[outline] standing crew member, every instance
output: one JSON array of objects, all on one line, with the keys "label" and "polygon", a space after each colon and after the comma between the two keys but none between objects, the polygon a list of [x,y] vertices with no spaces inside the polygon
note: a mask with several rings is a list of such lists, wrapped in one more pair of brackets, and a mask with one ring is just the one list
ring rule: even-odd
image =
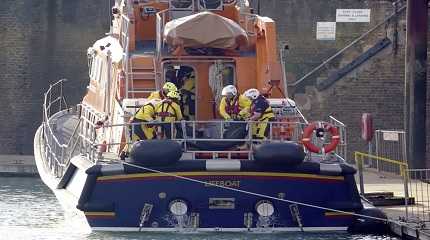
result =
[{"label": "standing crew member", "polygon": [[[155,138],[156,132],[154,127],[145,123],[153,122],[156,118],[156,108],[161,100],[158,99],[152,99],[141,107],[130,120],[131,125],[129,127],[129,135],[131,142],[135,142],[141,140],[150,140]],[[120,157],[123,161],[128,155],[128,151],[129,147],[128,143],[121,152]],[[139,123],[144,123],[146,124],[137,124]]]},{"label": "standing crew member", "polygon": [[182,79],[179,81],[183,83],[180,89],[181,96],[181,104],[183,112],[183,115],[186,120],[194,120],[195,114],[195,77],[194,72],[191,68],[191,72],[186,73],[184,76],[180,76],[178,77]]},{"label": "standing crew member", "polygon": [[177,88],[175,84],[171,82],[166,82],[163,86],[162,90],[152,92],[148,98],[147,99],[149,100],[154,99],[158,99],[162,100],[166,98],[167,94],[172,91],[177,91]]},{"label": "standing crew member", "polygon": [[[172,134],[171,123],[177,121],[181,121],[183,118],[182,113],[180,107],[178,103],[180,97],[178,91],[172,91],[167,94],[167,98],[163,100],[158,105],[156,109],[157,119],[162,123],[161,126],[162,131],[167,138],[172,139]],[[182,132],[180,124],[174,124],[177,131],[177,136],[178,138],[182,137]]]},{"label": "standing crew member", "polygon": [[249,117],[249,113],[251,102],[248,98],[242,95],[238,95],[238,91],[234,85],[226,85],[222,90],[222,97],[219,108],[219,112],[222,117],[226,120],[242,120]]},{"label": "standing crew member", "polygon": [[267,122],[275,120],[275,116],[271,108],[269,103],[266,98],[262,95],[260,93],[257,89],[252,88],[244,92],[244,95],[252,101],[251,108],[251,117],[247,120],[252,121],[257,121],[260,123],[252,124],[252,130],[253,138],[259,139],[263,139],[267,137],[270,130],[270,126],[268,127],[269,123]]}]

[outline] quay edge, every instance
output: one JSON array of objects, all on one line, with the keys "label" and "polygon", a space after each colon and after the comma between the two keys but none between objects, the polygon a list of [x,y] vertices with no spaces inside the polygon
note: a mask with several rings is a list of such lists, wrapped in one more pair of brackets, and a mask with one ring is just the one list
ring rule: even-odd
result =
[{"label": "quay edge", "polygon": [[37,170],[35,163],[34,156],[30,155],[0,155],[0,177],[35,177],[39,176]]}]

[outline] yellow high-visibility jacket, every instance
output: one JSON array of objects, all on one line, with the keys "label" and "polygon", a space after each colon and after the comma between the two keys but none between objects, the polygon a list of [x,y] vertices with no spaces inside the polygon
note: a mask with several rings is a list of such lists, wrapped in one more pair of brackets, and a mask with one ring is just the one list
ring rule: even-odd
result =
[{"label": "yellow high-visibility jacket", "polygon": [[180,88],[185,90],[187,91],[192,92],[193,92],[195,87],[195,78],[187,78],[184,82],[183,86]]},{"label": "yellow high-visibility jacket", "polygon": [[160,91],[155,91],[151,93],[147,99],[149,100],[153,99],[157,99],[164,100],[166,98],[163,92],[161,91],[163,90],[158,90]]},{"label": "yellow high-visibility jacket", "polygon": [[157,119],[161,121],[162,122],[170,122],[179,121],[183,119],[183,118],[180,106],[175,102],[169,99],[164,99],[156,108]]},{"label": "yellow high-visibility jacket", "polygon": [[276,117],[275,116],[269,103],[267,100],[267,99],[260,95],[258,98],[253,101],[252,100],[251,114],[253,114],[256,112],[261,113],[261,115],[258,120],[259,121],[267,121],[271,120]]},{"label": "yellow high-visibility jacket", "polygon": [[144,121],[150,121],[155,120],[155,116],[156,105],[155,107],[152,103],[148,103],[141,107],[136,113],[134,117],[137,119]]},{"label": "yellow high-visibility jacket", "polygon": [[238,95],[240,96],[234,98],[229,102],[228,103],[226,97],[222,97],[219,108],[219,112],[220,114],[225,120],[236,119],[240,117],[244,118],[245,116],[246,118],[249,113],[250,107],[252,102],[246,97],[242,95]]}]

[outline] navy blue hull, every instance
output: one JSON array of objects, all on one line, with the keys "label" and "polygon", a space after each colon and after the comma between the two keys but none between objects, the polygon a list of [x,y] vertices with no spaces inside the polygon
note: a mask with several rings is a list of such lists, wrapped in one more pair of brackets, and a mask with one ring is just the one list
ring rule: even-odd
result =
[{"label": "navy blue hull", "polygon": [[[186,227],[232,229],[257,228],[263,225],[278,228],[297,228],[301,226],[294,217],[290,208],[291,203],[248,194],[176,178],[157,173],[129,173],[105,175],[86,170],[89,174],[79,202],[78,208],[84,211],[90,226],[96,229],[123,228],[173,228],[178,226],[178,219],[169,210],[169,206],[173,200],[180,200],[186,203],[188,207],[186,215],[181,217],[179,225]],[[258,171],[216,172],[204,171],[170,172],[178,175],[202,181],[269,196],[332,209],[350,212],[358,212],[363,208],[352,173],[333,176],[311,173],[301,173],[296,170],[288,172]],[[297,205],[302,228],[326,230],[345,230],[354,222],[354,217],[350,215],[312,207]],[[256,204],[263,200],[268,200],[273,204],[275,212],[271,217],[265,218],[260,217],[256,210]],[[141,215],[145,204],[153,206],[145,221],[141,221]],[[213,199],[222,201],[226,199],[229,203],[227,207],[213,204]],[[244,216],[249,213],[253,214],[247,225]],[[190,219],[197,214],[197,220]]]}]

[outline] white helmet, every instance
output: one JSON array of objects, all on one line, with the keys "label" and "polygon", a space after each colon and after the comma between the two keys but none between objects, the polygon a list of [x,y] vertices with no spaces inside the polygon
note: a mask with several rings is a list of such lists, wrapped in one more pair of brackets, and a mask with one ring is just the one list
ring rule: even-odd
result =
[{"label": "white helmet", "polygon": [[256,88],[253,88],[246,90],[244,93],[245,96],[250,99],[253,100],[257,99],[257,98],[260,94],[259,90],[255,89]]},{"label": "white helmet", "polygon": [[221,95],[224,96],[236,96],[237,94],[237,90],[235,86],[233,85],[229,85],[225,86],[222,90],[222,91]]}]

